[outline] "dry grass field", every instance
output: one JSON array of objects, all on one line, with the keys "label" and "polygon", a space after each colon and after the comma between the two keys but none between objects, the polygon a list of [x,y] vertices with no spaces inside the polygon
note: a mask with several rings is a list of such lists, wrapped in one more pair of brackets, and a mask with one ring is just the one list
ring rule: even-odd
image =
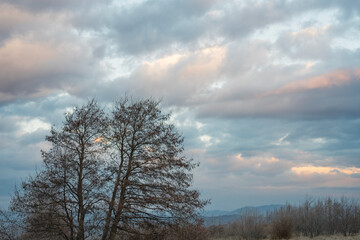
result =
[{"label": "dry grass field", "polygon": [[319,236],[314,238],[304,237],[297,237],[291,238],[294,240],[326,240],[360,240],[360,235],[354,236],[349,236],[345,237],[340,235],[336,235],[332,236]]},{"label": "dry grass field", "polygon": [[[290,239],[292,240],[360,240],[360,235],[354,236],[349,236],[345,237],[341,235],[334,235],[332,236],[320,236],[312,238],[306,237],[294,237]],[[226,238],[211,238],[211,240],[240,240],[240,238],[233,237],[230,237]],[[270,238],[268,238],[264,240],[270,240]]]}]

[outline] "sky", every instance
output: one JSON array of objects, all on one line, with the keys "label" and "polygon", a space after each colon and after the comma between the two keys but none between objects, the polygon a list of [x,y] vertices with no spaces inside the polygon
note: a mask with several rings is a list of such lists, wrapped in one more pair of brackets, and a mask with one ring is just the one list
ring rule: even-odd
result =
[{"label": "sky", "polygon": [[172,112],[171,120],[184,136],[186,155],[200,162],[200,167],[194,170],[194,187],[200,191],[203,198],[210,198],[212,202],[206,209],[232,210],[240,207],[301,202],[305,197],[344,196],[360,199],[360,1],[311,0],[238,0],[121,0],[0,0],[0,206],[7,207],[15,186],[41,166],[40,149],[47,150],[51,146],[44,140],[52,125],[61,126],[65,113],[95,97],[103,105],[108,105],[125,94],[140,98],[161,98],[164,112]]}]

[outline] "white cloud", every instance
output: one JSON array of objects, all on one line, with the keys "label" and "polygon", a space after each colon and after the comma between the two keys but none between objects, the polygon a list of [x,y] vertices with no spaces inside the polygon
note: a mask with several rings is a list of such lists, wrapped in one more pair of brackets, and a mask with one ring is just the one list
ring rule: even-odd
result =
[{"label": "white cloud", "polygon": [[285,140],[290,134],[291,133],[286,133],[285,135],[278,139],[278,141],[273,144],[279,146],[284,145],[289,145],[290,143],[290,142]]},{"label": "white cloud", "polygon": [[50,130],[51,126],[51,124],[44,121],[39,118],[33,118],[29,119],[27,117],[26,119],[19,121],[18,124],[20,128],[18,132],[17,131],[18,137],[19,137],[24,134],[27,134],[32,133],[40,129],[43,130]]}]

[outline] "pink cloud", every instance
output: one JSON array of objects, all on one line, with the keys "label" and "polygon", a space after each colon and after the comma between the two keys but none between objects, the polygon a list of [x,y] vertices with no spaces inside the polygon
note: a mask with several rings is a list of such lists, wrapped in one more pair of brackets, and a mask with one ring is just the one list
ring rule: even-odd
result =
[{"label": "pink cloud", "polygon": [[349,175],[356,174],[360,173],[360,168],[352,167],[330,167],[320,166],[307,165],[303,166],[299,166],[290,168],[292,169],[290,170],[298,175],[311,175],[315,174],[326,175],[331,175],[342,174]]},{"label": "pink cloud", "polygon": [[275,157],[262,154],[254,156],[248,157],[243,157],[241,153],[237,155],[232,157],[231,160],[230,171],[241,171],[250,172],[255,174],[268,175],[274,175],[282,173],[287,170],[291,167],[291,162],[283,161]]},{"label": "pink cloud", "polygon": [[359,70],[350,71],[346,70],[339,70],[327,73],[313,77],[291,82],[276,90],[265,93],[263,96],[278,95],[304,91],[312,89],[326,88],[335,87],[339,87],[351,81],[352,74]]},{"label": "pink cloud", "polygon": [[132,90],[136,89],[142,94],[156,96],[168,96],[168,101],[175,102],[180,100],[190,102],[200,97],[203,92],[211,91],[211,86],[217,82],[222,67],[226,52],[226,48],[220,47],[212,47],[210,48],[205,48],[192,52],[188,52],[180,54],[169,55],[151,62],[143,62],[139,68],[134,71],[131,78],[131,82],[127,87]]},{"label": "pink cloud", "polygon": [[91,52],[87,48],[76,43],[48,42],[44,42],[20,38],[12,38],[5,42],[0,49],[0,71],[2,74],[2,79],[0,83],[0,102],[15,99],[19,97],[34,98],[47,95],[56,90],[64,89],[64,84],[72,80],[72,76],[79,76],[92,66],[92,59]]}]

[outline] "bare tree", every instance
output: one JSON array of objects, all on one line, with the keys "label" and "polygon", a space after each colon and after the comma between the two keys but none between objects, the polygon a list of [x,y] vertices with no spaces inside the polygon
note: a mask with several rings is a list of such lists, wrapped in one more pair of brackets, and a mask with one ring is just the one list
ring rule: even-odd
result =
[{"label": "bare tree", "polygon": [[124,98],[116,103],[112,115],[111,130],[107,140],[111,146],[113,158],[109,165],[111,172],[111,182],[109,183],[108,206],[102,240],[108,239],[113,240],[120,231],[135,232],[142,225],[152,225],[156,226],[173,223],[177,221],[196,219],[198,209],[203,207],[207,202],[199,199],[199,192],[195,190],[190,190],[192,178],[191,170],[198,165],[183,155],[183,138],[169,122],[170,115],[161,113],[158,102],[150,99],[139,101]]},{"label": "bare tree", "polygon": [[13,240],[20,239],[24,237],[23,226],[22,222],[20,220],[17,215],[12,212],[7,211],[3,209],[0,209],[0,239],[7,240]]},{"label": "bare tree", "polygon": [[105,113],[94,100],[79,108],[75,108],[73,113],[66,115],[63,127],[58,130],[53,127],[47,139],[52,145],[51,150],[42,152],[43,164],[42,169],[22,183],[21,189],[15,192],[10,208],[15,212],[21,213],[26,224],[25,231],[34,238],[79,240],[92,239],[114,240],[123,234],[127,236],[152,234],[158,229],[178,223],[197,224],[199,220],[198,211],[206,205],[207,201],[200,200],[198,191],[190,189],[192,181],[192,171],[198,164],[184,155],[183,138],[169,121],[170,115],[161,113],[159,102],[149,99],[136,101],[126,98],[117,101],[110,115]]},{"label": "bare tree", "polygon": [[234,227],[237,231],[236,235],[240,237],[238,238],[245,239],[262,239],[266,237],[265,228],[265,220],[264,216],[260,214],[257,210],[251,209],[249,209],[242,213],[238,220],[234,223],[233,224]]},{"label": "bare tree", "polygon": [[295,218],[294,209],[289,205],[287,205],[272,213],[271,214],[271,226],[272,224],[271,233],[271,238],[274,239],[289,239],[292,237],[294,229],[294,216]]},{"label": "bare tree", "polygon": [[[331,198],[319,199],[316,202],[315,199],[307,196],[305,200],[300,206],[291,206],[291,216],[294,222],[294,229],[296,233],[312,238],[321,235],[343,234],[345,236],[358,234],[360,230],[360,221],[359,202],[345,197],[338,199]],[[274,211],[275,215],[284,210]],[[273,218],[269,220],[273,222]]]},{"label": "bare tree", "polygon": [[53,146],[48,152],[42,151],[43,167],[35,176],[30,177],[22,183],[22,190],[16,192],[11,205],[12,210],[23,213],[27,226],[27,231],[38,238],[67,239],[84,239],[90,235],[95,234],[99,223],[97,218],[101,196],[101,189],[105,182],[101,175],[102,161],[100,160],[104,151],[97,139],[103,135],[107,128],[107,120],[103,111],[99,107],[94,100],[79,108],[75,108],[73,113],[66,115],[63,127],[58,130],[53,127],[47,139]]}]

